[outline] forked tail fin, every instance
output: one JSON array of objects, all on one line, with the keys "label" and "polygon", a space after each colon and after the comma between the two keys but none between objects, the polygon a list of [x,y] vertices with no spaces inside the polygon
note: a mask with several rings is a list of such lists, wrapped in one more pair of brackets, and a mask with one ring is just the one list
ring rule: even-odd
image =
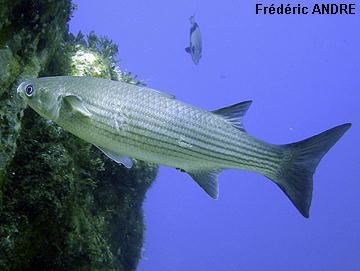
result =
[{"label": "forked tail fin", "polygon": [[313,182],[313,175],[320,160],[351,126],[351,124],[347,123],[333,128],[312,137],[299,142],[280,146],[284,149],[284,158],[276,174],[265,175],[272,180],[281,188],[304,217],[308,218],[312,198]]}]

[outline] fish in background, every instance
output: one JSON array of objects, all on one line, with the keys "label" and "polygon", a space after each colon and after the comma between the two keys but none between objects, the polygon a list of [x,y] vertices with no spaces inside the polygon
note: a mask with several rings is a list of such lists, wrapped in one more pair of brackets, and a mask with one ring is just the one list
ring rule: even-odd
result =
[{"label": "fish in background", "polygon": [[55,122],[66,130],[99,148],[110,158],[128,168],[132,166],[132,158],[177,168],[188,174],[213,198],[218,198],[218,174],[225,169],[240,169],[258,172],[271,180],[280,187],[304,217],[309,217],[309,210],[312,198],[313,182],[313,175],[321,159],[350,127],[350,123],[343,124],[299,142],[281,145],[270,144],[253,137],[246,132],[243,122],[243,118],[252,101],[246,101],[216,110],[210,112],[181,102],[171,95],[149,88],[101,78],[60,76],[32,79],[21,83],[17,88],[17,92],[29,106],[42,116]]},{"label": "fish in background", "polygon": [[190,46],[185,48],[185,51],[191,55],[193,61],[196,66],[199,62],[202,55],[202,41],[201,34],[199,26],[195,21],[195,15],[194,15],[189,18],[191,24],[190,33]]}]

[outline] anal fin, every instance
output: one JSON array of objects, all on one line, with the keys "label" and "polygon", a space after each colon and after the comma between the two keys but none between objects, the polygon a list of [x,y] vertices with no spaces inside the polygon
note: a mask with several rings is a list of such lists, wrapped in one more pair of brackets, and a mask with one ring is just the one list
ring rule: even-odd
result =
[{"label": "anal fin", "polygon": [[217,200],[219,191],[218,186],[218,175],[220,172],[219,170],[215,170],[209,171],[204,170],[200,171],[188,172],[188,173],[198,184],[208,195]]}]

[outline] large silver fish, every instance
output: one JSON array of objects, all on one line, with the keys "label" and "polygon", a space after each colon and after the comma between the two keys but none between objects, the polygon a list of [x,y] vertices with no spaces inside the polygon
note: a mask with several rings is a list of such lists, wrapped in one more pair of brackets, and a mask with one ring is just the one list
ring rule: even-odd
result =
[{"label": "large silver fish", "polygon": [[245,131],[243,124],[243,117],[252,102],[247,101],[210,112],[184,103],[167,94],[148,88],[110,80],[86,77],[64,77],[33,78],[18,85],[17,93],[26,100],[27,104],[42,116],[55,122],[66,130],[99,148],[112,159],[130,168],[132,164],[130,157],[154,163],[166,165],[185,171],[213,198],[218,198],[218,174],[224,169],[241,169],[259,172],[273,181],[282,189],[303,216],[308,217],[312,197],[313,175],[320,160],[325,154],[351,126],[348,122],[305,140],[295,143],[283,145],[273,145],[254,138]]},{"label": "large silver fish", "polygon": [[191,55],[193,61],[196,66],[199,62],[202,55],[202,39],[200,30],[199,25],[195,22],[195,18],[196,17],[192,16],[189,19],[191,24],[190,33],[190,46],[185,48],[185,51]]}]

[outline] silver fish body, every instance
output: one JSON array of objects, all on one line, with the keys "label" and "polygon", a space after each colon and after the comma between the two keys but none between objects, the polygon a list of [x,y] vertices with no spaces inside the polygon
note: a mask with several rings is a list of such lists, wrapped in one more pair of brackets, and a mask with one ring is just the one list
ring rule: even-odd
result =
[{"label": "silver fish body", "polygon": [[195,17],[191,16],[189,20],[190,20],[191,25],[190,32],[190,43],[189,47],[185,47],[185,51],[191,55],[194,64],[198,64],[202,56],[202,38],[200,29],[199,25],[195,21]]},{"label": "silver fish body", "polygon": [[[218,194],[217,174],[222,170],[232,168],[256,171],[268,177],[280,186],[303,215],[307,217],[311,202],[312,176],[320,159],[351,125],[348,124],[341,125],[302,142],[285,145],[277,145],[269,144],[254,138],[245,131],[241,121],[251,102],[245,102],[211,112],[184,103],[167,94],[148,88],[115,81],[85,77],[50,77],[30,80],[22,83],[18,88],[18,92],[34,110],[44,117],[51,119],[66,130],[98,147],[111,157],[119,157],[120,163],[124,156],[177,168],[190,174],[197,183],[211,196],[216,198]],[[30,85],[33,91],[28,96],[29,89]],[[314,147],[315,142],[318,146]]]}]

